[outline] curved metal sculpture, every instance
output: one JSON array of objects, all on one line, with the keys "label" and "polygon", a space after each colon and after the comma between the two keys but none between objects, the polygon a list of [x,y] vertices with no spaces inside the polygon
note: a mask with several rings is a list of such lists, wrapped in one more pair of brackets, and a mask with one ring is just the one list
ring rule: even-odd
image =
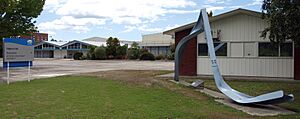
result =
[{"label": "curved metal sculpture", "polygon": [[286,96],[282,90],[277,91],[261,95],[255,97],[242,93],[231,88],[223,79],[219,70],[217,62],[215,53],[215,49],[213,43],[210,25],[209,26],[209,21],[208,16],[205,9],[202,9],[201,11],[197,22],[193,28],[190,34],[182,39],[178,44],[175,51],[175,74],[174,79],[175,81],[179,81],[179,68],[180,60],[182,53],[183,50],[186,46],[189,40],[190,40],[194,37],[203,32],[205,32],[206,39],[208,47],[209,57],[210,57],[211,65],[214,76],[215,82],[217,87],[221,92],[234,101],[238,103],[245,104],[255,103],[258,104],[268,104],[284,102],[289,101],[293,101],[294,97],[292,94],[287,95]]}]

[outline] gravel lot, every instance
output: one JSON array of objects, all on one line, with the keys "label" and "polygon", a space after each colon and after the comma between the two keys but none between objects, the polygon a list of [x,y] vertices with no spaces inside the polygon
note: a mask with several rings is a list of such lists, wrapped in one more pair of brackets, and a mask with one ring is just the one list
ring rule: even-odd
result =
[{"label": "gravel lot", "polygon": [[[142,61],[120,60],[84,60],[80,61],[67,59],[35,59],[31,72],[31,79],[50,77],[54,77],[56,76],[76,74],[82,73],[86,73],[102,71],[121,70],[173,70],[175,64],[171,61]],[[14,68],[10,70],[10,77],[11,75],[10,81],[18,81],[27,80],[28,77],[27,72],[27,68]],[[4,64],[0,63],[0,64],[1,69],[0,72],[0,82],[4,82],[6,79],[6,70],[2,68]],[[2,62],[2,58],[0,61]]]}]

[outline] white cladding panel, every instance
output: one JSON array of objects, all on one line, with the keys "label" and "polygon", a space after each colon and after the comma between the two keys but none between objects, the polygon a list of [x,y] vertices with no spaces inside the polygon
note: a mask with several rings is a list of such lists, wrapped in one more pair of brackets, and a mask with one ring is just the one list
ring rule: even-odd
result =
[{"label": "white cladding panel", "polygon": [[54,58],[63,58],[67,57],[67,50],[54,50]]},{"label": "white cladding panel", "polygon": [[[220,36],[220,40],[223,42],[229,41],[232,42],[240,42],[259,41],[257,42],[269,41],[268,39],[264,40],[264,39],[260,37],[260,33],[266,26],[267,22],[266,22],[262,19],[261,18],[248,15],[244,14],[240,14],[230,17],[226,18],[210,23],[212,31],[213,30],[221,30]],[[203,43],[205,42],[203,34],[199,34],[201,35],[198,35],[198,41],[199,43]]]},{"label": "white cladding panel", "polygon": [[[293,78],[294,72],[294,61],[293,57],[286,58],[274,57],[258,57],[258,42],[264,42],[269,41],[268,39],[264,40],[264,39],[260,37],[260,32],[265,28],[267,23],[261,19],[261,18],[243,14],[239,14],[234,16],[219,20],[211,23],[212,30],[221,30],[220,37],[221,42],[226,42],[228,47],[227,48],[227,56],[221,56],[217,57],[220,70],[223,75],[238,76],[250,76],[273,77],[280,77]],[[197,75],[212,75],[212,73],[209,58],[206,56],[197,56]],[[206,43],[204,38],[204,34],[199,34],[197,38],[198,43]]]},{"label": "white cladding panel", "polygon": [[166,44],[167,46],[173,43],[175,43],[175,40],[171,37],[173,36],[168,35],[164,35],[161,33],[158,33],[154,34],[144,35],[143,34],[142,39],[141,45],[154,44]]},{"label": "white cladding panel", "polygon": [[[272,59],[274,58],[232,58],[218,57],[218,62],[220,70],[223,75],[238,76],[252,76],[273,77],[282,77],[293,78],[294,72],[293,68],[294,64],[294,60],[290,58]],[[200,75],[212,75],[211,67],[210,65],[210,61],[208,57],[198,57],[197,62],[197,74]]]}]

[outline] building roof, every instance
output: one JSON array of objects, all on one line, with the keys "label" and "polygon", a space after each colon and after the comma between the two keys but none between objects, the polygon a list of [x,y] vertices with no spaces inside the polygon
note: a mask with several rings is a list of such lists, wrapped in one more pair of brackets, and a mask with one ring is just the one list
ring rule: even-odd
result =
[{"label": "building roof", "polygon": [[83,41],[88,41],[101,42],[106,42],[107,38],[97,37],[93,37],[85,39],[81,40]]},{"label": "building roof", "polygon": [[36,46],[39,45],[46,43],[49,44],[56,46],[58,46],[58,47],[63,45],[69,42],[63,42],[49,41],[43,41],[37,44],[36,45]]},{"label": "building roof", "polygon": [[[233,16],[239,14],[245,14],[257,17],[261,17],[262,14],[259,12],[245,9],[239,8],[240,9],[231,10],[233,11],[226,12],[222,14],[217,15],[210,18],[209,19],[210,22],[212,22],[222,19]],[[175,35],[175,32],[177,32],[187,29],[192,28],[195,24],[197,22],[193,22],[182,26],[171,29],[163,32],[163,34],[171,35]]]}]

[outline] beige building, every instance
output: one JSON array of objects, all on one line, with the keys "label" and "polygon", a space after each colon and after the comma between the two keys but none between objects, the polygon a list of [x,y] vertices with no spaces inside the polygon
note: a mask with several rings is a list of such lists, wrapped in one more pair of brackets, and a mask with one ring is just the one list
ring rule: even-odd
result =
[{"label": "beige building", "polygon": [[[210,23],[214,39],[215,46],[224,43],[224,44],[216,53],[221,73],[228,76],[244,76],[267,77],[273,77],[294,78],[294,46],[293,42],[287,42],[282,44],[277,47],[272,47],[269,39],[264,39],[260,37],[260,34],[267,25],[267,22],[261,18],[261,13],[253,11],[242,9],[238,9],[215,16],[210,19]],[[213,75],[210,66],[210,61],[207,52],[207,45],[205,39],[204,34],[199,34],[196,39],[195,49],[185,49],[192,53],[195,51],[196,58],[195,62],[190,61],[185,65],[196,65],[195,70],[196,75]],[[185,30],[191,29],[194,23],[192,23],[173,29],[163,32],[166,34],[173,35],[177,38],[175,34],[182,34],[182,32],[188,32]],[[177,42],[181,39],[179,38],[175,41]],[[189,70],[192,68],[188,66]],[[183,65],[183,69],[185,69]]]},{"label": "beige building", "polygon": [[142,42],[138,45],[142,48],[149,49],[147,50],[156,56],[159,55],[167,55],[170,51],[170,45],[176,42],[175,41],[172,37],[173,36],[165,35],[161,34],[163,33],[154,33],[156,34],[152,34],[144,35],[142,37]]}]

